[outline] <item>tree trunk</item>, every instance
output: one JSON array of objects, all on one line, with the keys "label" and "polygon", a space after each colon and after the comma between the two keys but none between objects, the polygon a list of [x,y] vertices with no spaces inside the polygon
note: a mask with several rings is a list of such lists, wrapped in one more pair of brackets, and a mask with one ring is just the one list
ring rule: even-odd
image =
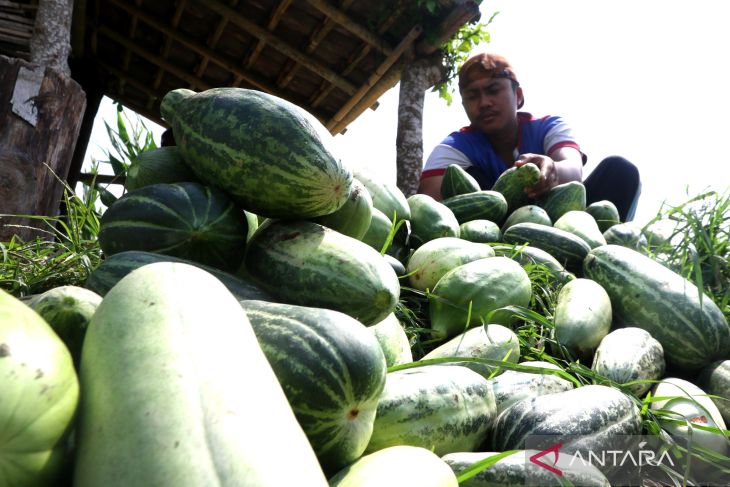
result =
[{"label": "tree trunk", "polygon": [[404,67],[401,76],[400,84],[396,146],[397,185],[407,197],[417,192],[423,165],[423,144],[422,131],[425,90],[432,86],[444,76],[440,55],[420,58]]},{"label": "tree trunk", "polygon": [[67,77],[71,77],[68,59],[71,48],[70,41],[70,35],[73,7],[73,0],[40,0],[36,16],[33,35],[30,41],[30,59],[32,63],[47,67],[55,70]]},{"label": "tree trunk", "polygon": [[43,222],[28,216],[57,216],[64,189],[64,180],[68,174],[86,105],[86,96],[79,84],[72,80],[68,62],[73,0],[40,0],[36,16],[33,35],[30,41],[31,63],[18,59],[0,56],[0,241],[8,240],[14,236],[28,240],[45,234],[38,230],[48,228]]}]

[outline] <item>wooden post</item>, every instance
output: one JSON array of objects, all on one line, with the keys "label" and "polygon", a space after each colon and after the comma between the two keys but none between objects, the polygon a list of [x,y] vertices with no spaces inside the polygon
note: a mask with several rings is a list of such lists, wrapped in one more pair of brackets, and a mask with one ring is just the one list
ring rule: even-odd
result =
[{"label": "wooden post", "polygon": [[57,216],[60,203],[86,105],[86,96],[79,84],[55,69],[0,55],[0,241],[7,241],[14,235],[26,240],[42,234],[36,229],[45,227],[44,223],[15,215]]}]

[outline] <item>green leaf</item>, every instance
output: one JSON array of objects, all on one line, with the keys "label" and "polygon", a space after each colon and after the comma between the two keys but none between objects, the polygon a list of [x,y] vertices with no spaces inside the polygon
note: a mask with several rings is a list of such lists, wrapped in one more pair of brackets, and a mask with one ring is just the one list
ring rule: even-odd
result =
[{"label": "green leaf", "polygon": [[485,458],[476,462],[459,474],[456,481],[460,484],[493,465],[502,459],[517,453],[521,453],[521,450],[508,450]]},{"label": "green leaf", "polygon": [[101,201],[104,205],[108,207],[112,205],[118,198],[112,193],[105,188],[101,187],[98,184],[96,188],[100,196]]}]

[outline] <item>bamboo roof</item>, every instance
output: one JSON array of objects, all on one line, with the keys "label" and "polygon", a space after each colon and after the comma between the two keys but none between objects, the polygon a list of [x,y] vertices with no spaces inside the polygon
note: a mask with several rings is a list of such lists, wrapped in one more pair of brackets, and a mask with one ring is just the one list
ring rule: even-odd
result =
[{"label": "bamboo roof", "polygon": [[[72,30],[72,73],[84,66],[102,84],[104,94],[160,124],[159,102],[169,90],[184,87],[197,91],[219,86],[234,86],[261,90],[286,99],[310,111],[333,133],[339,132],[368,108],[376,108],[378,97],[398,82],[402,65],[410,56],[431,54],[464,23],[479,18],[478,1],[451,0],[359,1],[351,0],[75,0],[74,20]],[[24,43],[30,37],[29,22],[38,1],[16,2],[0,0],[0,52],[21,57],[28,55]],[[12,30],[3,23],[9,14],[17,18]]]}]

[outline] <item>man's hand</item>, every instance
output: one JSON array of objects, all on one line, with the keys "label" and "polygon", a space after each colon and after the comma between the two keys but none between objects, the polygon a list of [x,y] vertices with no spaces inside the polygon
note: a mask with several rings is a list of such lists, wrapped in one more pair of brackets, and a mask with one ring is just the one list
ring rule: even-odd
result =
[{"label": "man's hand", "polygon": [[536,199],[542,196],[553,187],[559,184],[559,177],[555,162],[550,156],[527,153],[522,155],[515,161],[514,165],[518,167],[528,163],[534,163],[540,170],[540,177],[537,183],[530,187],[525,187],[525,192],[529,198]]}]

